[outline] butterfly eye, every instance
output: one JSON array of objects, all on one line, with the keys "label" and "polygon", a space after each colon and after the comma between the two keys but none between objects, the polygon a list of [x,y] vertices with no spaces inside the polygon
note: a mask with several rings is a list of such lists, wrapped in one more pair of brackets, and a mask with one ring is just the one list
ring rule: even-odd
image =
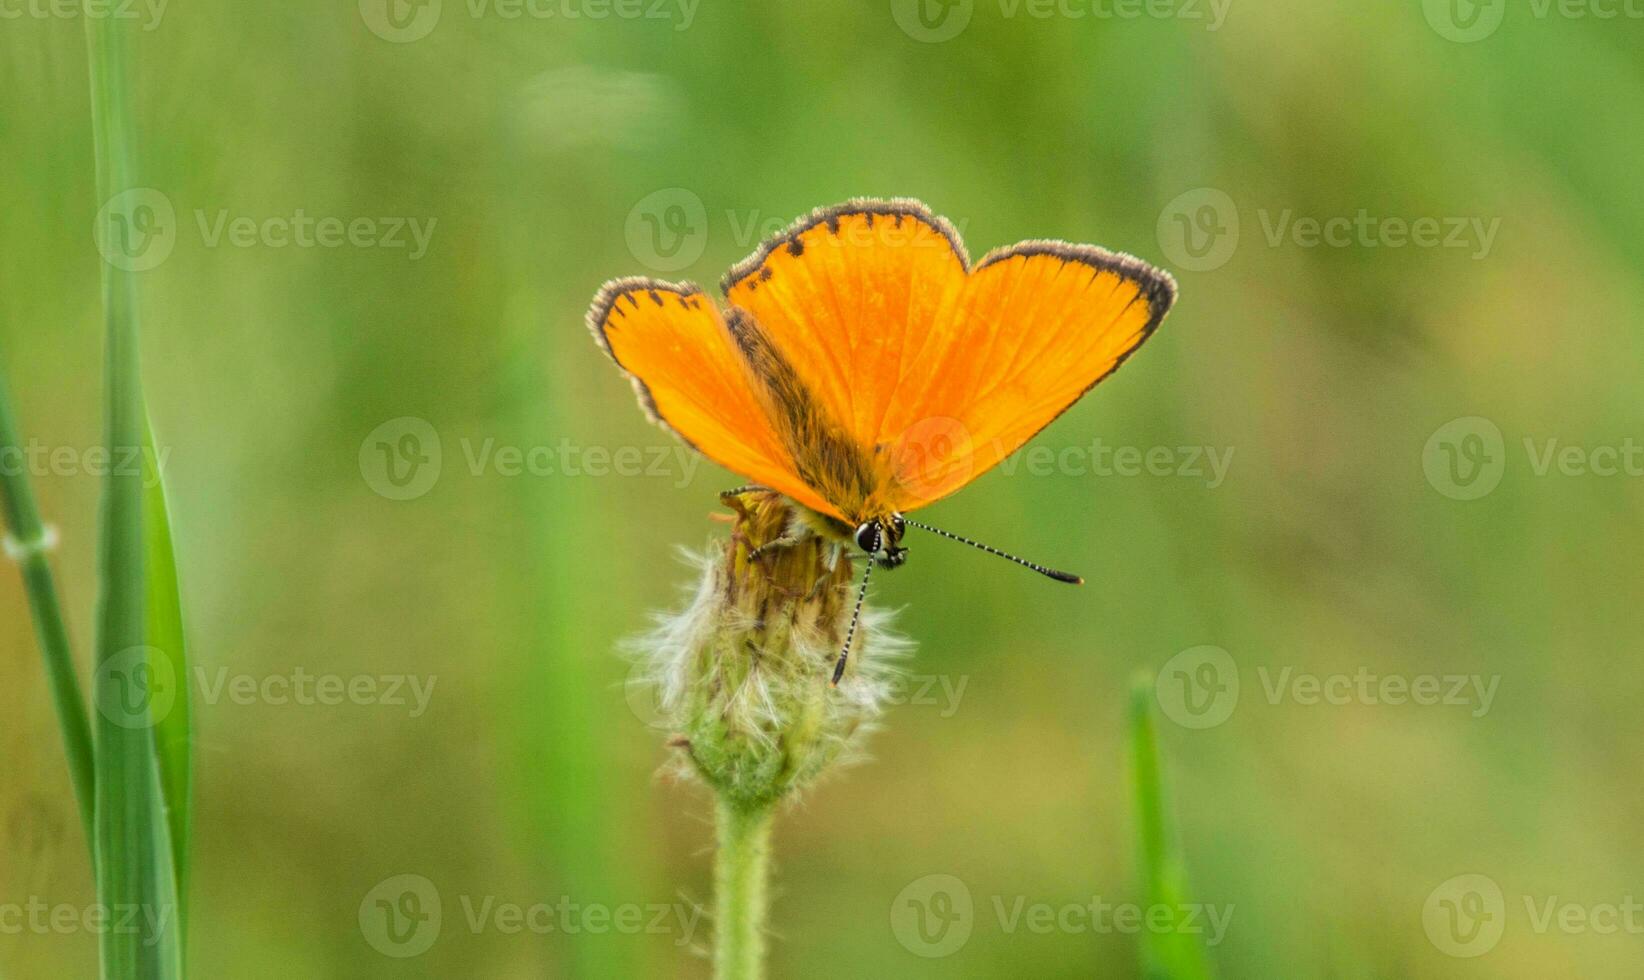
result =
[{"label": "butterfly eye", "polygon": [[879,549],[880,539],[879,527],[873,522],[862,523],[856,530],[855,539],[858,546],[864,551],[870,554],[876,553]]}]

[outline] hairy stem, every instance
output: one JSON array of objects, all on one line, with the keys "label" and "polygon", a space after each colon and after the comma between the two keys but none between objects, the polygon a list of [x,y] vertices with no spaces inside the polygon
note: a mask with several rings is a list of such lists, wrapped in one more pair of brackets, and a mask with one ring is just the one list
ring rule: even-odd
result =
[{"label": "hairy stem", "polygon": [[718,849],[715,862],[716,924],[715,973],[717,980],[756,980],[763,975],[771,830],[773,815],[770,806],[743,807],[723,799],[718,804]]}]

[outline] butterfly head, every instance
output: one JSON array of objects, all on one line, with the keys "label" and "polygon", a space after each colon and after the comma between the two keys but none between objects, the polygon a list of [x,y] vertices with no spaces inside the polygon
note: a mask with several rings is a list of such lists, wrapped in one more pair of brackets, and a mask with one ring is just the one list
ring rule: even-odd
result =
[{"label": "butterfly head", "polygon": [[886,517],[871,519],[857,526],[854,537],[855,543],[882,567],[888,569],[898,567],[906,561],[908,549],[899,546],[906,529],[906,523],[900,514],[893,513]]}]

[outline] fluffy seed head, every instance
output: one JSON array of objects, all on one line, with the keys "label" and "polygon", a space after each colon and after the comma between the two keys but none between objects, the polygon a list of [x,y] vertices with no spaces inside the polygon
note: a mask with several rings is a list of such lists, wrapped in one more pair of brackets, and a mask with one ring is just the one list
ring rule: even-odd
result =
[{"label": "fluffy seed head", "polygon": [[659,618],[655,629],[634,644],[681,755],[682,769],[702,779],[724,798],[740,806],[767,806],[804,788],[837,761],[855,756],[890,694],[891,662],[908,651],[909,641],[886,630],[889,614],[865,607],[844,678],[836,689],[828,683],[842,644],[854,600],[852,566],[845,543],[820,536],[790,501],[767,490],[748,490],[721,498],[734,513],[731,538],[710,544],[706,553],[689,556],[700,577],[683,610]]}]

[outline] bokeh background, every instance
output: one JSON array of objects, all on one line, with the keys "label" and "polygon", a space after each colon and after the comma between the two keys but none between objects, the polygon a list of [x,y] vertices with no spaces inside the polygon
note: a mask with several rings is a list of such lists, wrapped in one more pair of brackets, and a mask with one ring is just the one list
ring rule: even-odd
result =
[{"label": "bokeh background", "polygon": [[[973,254],[1031,236],[1099,242],[1173,269],[1182,298],[1164,329],[1125,369],[1042,434],[1029,454],[931,510],[929,519],[1087,576],[1080,593],[931,540],[875,589],[920,647],[868,763],[832,780],[779,820],[773,976],[1134,976],[1138,938],[1075,918],[1038,932],[1013,908],[1142,902],[1126,767],[1125,703],[1133,671],[1157,672],[1164,749],[1195,897],[1233,914],[1214,955],[1224,976],[1630,976],[1644,954],[1644,867],[1638,724],[1644,413],[1640,400],[1644,23],[1617,4],[1075,2],[997,0],[768,5],[597,0],[298,3],[134,7],[145,179],[174,213],[138,231],[165,255],[143,274],[147,395],[167,464],[194,664],[198,783],[190,961],[196,976],[706,976],[709,923],[677,924],[710,895],[708,797],[656,775],[668,752],[617,648],[690,578],[673,555],[723,530],[707,519],[736,476],[676,453],[583,330],[586,302],[606,277],[643,273],[709,282],[796,214],[855,195],[916,195],[959,224]],[[0,355],[26,438],[67,453],[32,476],[62,540],[56,567],[88,672],[97,481],[82,464],[100,437],[99,261],[82,24],[20,3],[0,34]],[[0,569],[0,904],[88,905],[92,884],[20,582]],[[374,888],[400,874],[425,878],[444,908],[438,936],[415,958],[360,924]],[[92,975],[94,935],[0,928],[0,972],[9,977]],[[598,911],[510,932],[481,908],[671,908],[665,927],[598,931]],[[299,673],[404,683],[400,697],[300,704],[277,695]],[[931,915],[956,878],[974,907],[957,948],[906,938],[914,901]],[[360,240],[331,247],[280,244],[297,215],[364,222]],[[441,454],[407,489],[385,481],[377,443],[431,450]],[[1372,679],[1335,703],[1310,703],[1302,675]],[[1374,691],[1440,677],[1441,704],[1387,703]],[[1158,461],[1131,476],[1091,451],[1093,439]],[[494,451],[511,449],[539,464],[513,476]],[[212,229],[242,217],[257,225],[239,239]],[[399,218],[433,229],[419,250]],[[1307,224],[1337,217],[1333,244]],[[434,686],[419,714],[408,683]],[[221,680],[261,685],[236,700]]]}]

